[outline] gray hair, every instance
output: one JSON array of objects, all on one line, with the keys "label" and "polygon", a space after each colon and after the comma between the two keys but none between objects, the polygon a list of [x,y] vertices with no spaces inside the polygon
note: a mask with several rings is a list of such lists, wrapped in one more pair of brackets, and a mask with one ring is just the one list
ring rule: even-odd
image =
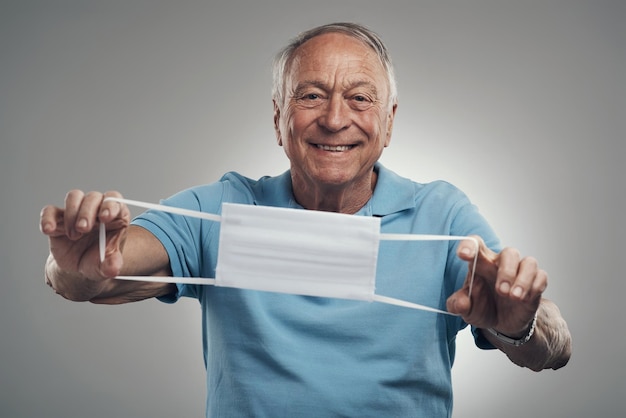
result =
[{"label": "gray hair", "polygon": [[381,39],[376,33],[361,25],[353,23],[340,22],[320,26],[301,33],[296,37],[277,54],[273,62],[273,78],[272,97],[280,107],[283,104],[285,87],[285,74],[298,48],[307,41],[317,36],[328,33],[342,33],[352,37],[358,40],[375,51],[387,75],[389,91],[389,107],[393,106],[397,99],[397,88],[394,71],[389,52]]}]

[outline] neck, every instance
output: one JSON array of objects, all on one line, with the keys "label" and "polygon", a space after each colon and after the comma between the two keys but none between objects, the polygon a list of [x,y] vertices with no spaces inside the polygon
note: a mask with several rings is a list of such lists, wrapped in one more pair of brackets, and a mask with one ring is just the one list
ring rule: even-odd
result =
[{"label": "neck", "polygon": [[377,181],[377,174],[373,169],[368,177],[359,182],[347,185],[333,185],[319,184],[306,181],[292,172],[292,176],[293,192],[297,202],[306,209],[324,211],[352,214],[357,212],[368,202],[372,195]]}]

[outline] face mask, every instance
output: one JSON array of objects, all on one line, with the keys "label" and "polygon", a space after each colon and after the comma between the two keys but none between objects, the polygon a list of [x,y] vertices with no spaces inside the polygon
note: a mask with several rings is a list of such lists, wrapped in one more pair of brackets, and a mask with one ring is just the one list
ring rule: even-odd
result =
[{"label": "face mask", "polygon": [[[124,204],[220,222],[219,250],[215,278],[164,277],[158,276],[118,276],[117,279],[210,285],[311,296],[360,300],[370,302],[374,301],[452,315],[442,310],[375,294],[375,279],[379,245],[380,240],[431,240],[448,241],[471,240],[478,246],[477,240],[471,237],[435,235],[397,234],[380,234],[380,218],[318,211],[224,203],[221,216],[178,208],[118,198],[106,198]],[[100,224],[100,256],[103,261],[106,241],[106,229]],[[472,270],[469,289],[470,295],[474,276]]]}]

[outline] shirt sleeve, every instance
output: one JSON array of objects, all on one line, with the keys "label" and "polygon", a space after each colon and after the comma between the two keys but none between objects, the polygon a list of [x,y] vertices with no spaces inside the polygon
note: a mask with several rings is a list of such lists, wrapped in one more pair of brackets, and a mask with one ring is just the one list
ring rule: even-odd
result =
[{"label": "shirt sleeve", "polygon": [[[459,191],[460,197],[456,203],[455,215],[453,218],[451,226],[451,234],[461,236],[476,235],[480,236],[488,247],[496,252],[501,251],[501,243],[495,232],[479,211],[477,207],[470,202],[466,195]],[[449,263],[451,267],[451,273],[456,276],[457,284],[457,288],[461,287],[466,279],[467,271],[467,264],[458,258],[456,252],[459,242],[456,242],[449,254]],[[482,349],[496,349],[484,336],[480,330],[473,326],[471,328],[476,346]],[[468,325],[461,319],[460,330]]]},{"label": "shirt sleeve", "polygon": [[[219,222],[217,222],[153,210],[148,210],[134,219],[132,223],[148,230],[161,242],[167,252],[172,273],[176,277],[199,277],[214,278],[217,253],[217,241],[215,237],[219,236]],[[220,182],[211,185],[185,190],[161,201],[161,205],[172,206],[197,211],[212,213],[219,213],[222,199],[223,186]],[[177,293],[158,298],[163,302],[172,303],[184,296],[197,298],[200,291],[200,285],[177,284]]]}]

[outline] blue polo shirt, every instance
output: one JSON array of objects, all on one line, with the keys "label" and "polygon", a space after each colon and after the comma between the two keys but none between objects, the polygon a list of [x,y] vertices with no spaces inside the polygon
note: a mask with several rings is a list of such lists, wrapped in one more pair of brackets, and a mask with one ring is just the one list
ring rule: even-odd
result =
[{"label": "blue polo shirt", "polygon": [[[207,417],[450,417],[452,412],[451,368],[454,360],[456,333],[467,325],[460,318],[377,303],[293,295],[200,285],[179,285],[177,294],[162,299],[170,303],[181,297],[197,298],[201,304],[204,357],[207,371]],[[401,177],[377,163],[378,179],[372,199],[355,215],[381,217],[381,232],[453,235],[479,234],[491,248],[498,249],[499,243],[491,228],[463,193],[449,183],[438,181],[423,185]],[[467,273],[467,265],[455,256],[456,242],[380,241],[375,293],[442,309],[448,296],[461,287]],[[133,222],[151,231],[163,244],[169,255],[174,276],[215,277],[220,223],[149,210]],[[185,190],[165,200],[163,204],[219,214],[222,202],[301,208],[293,198],[290,172],[277,176],[252,180],[235,173],[228,173],[218,182]]]}]

